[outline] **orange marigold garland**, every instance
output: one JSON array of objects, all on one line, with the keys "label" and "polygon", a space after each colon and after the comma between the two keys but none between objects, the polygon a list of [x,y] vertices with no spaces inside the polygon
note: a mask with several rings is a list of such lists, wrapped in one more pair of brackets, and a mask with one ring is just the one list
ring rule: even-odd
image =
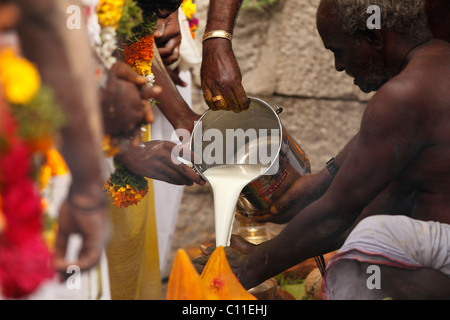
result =
[{"label": "orange marigold garland", "polygon": [[153,49],[154,39],[153,35],[147,35],[134,42],[130,43],[125,46],[124,52],[124,56],[125,62],[135,70],[139,74],[145,77],[147,81],[147,86],[152,86],[154,82],[153,74],[151,70],[154,51],[153,53]]},{"label": "orange marigold garland", "polygon": [[[124,61],[138,73],[146,78],[148,86],[152,86],[154,82],[153,74],[151,70],[154,51],[153,50],[154,39],[153,34],[156,25],[156,21],[155,17],[146,17],[141,25],[135,29],[135,32],[132,38],[126,40],[123,50]],[[115,172],[111,175],[110,179],[105,182],[104,189],[111,197],[114,205],[120,208],[125,208],[132,205],[135,205],[144,198],[148,191],[148,182],[143,176],[133,173],[118,161],[114,159]]]},{"label": "orange marigold garland", "polygon": [[114,162],[115,170],[114,174],[112,174],[109,180],[104,183],[104,190],[111,196],[114,205],[120,208],[125,208],[131,205],[135,205],[148,193],[148,182],[145,178],[130,171],[122,164],[116,160]]},{"label": "orange marigold garland", "polygon": [[129,65],[133,67],[136,61],[145,61],[151,64],[153,57],[154,52],[153,51],[153,47],[154,39],[153,35],[147,35],[134,42],[126,45],[124,51],[125,62]]}]

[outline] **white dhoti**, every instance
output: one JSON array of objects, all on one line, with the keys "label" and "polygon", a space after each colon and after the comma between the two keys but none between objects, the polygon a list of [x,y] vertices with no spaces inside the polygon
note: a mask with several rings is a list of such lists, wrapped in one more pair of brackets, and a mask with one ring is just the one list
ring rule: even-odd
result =
[{"label": "white dhoti", "polygon": [[[330,261],[327,266],[322,285],[324,299],[346,299],[349,288],[339,285],[346,282],[351,283],[351,275],[340,262],[343,258],[376,265],[386,265],[405,269],[414,270],[424,267],[439,271],[450,277],[450,225],[432,221],[425,222],[403,216],[375,215],[367,218],[360,222],[350,234],[341,249]],[[343,281],[345,277],[349,278]]]},{"label": "white dhoti", "polygon": [[[184,186],[173,185],[163,181],[153,180],[154,187],[156,218],[158,238],[158,244],[161,276],[165,277],[168,266],[167,265],[171,249],[173,235],[175,231],[178,214],[184,190]],[[179,93],[186,102],[188,106],[192,108],[192,81],[191,68],[199,68],[201,61],[201,55],[191,35],[186,17],[182,10],[178,10],[180,27],[182,38],[180,46],[180,58],[172,67],[179,67],[179,77],[188,85],[185,87],[177,86]],[[159,109],[154,108],[155,119],[151,126],[151,134],[152,140],[167,140],[176,143],[180,142],[172,126]]]}]

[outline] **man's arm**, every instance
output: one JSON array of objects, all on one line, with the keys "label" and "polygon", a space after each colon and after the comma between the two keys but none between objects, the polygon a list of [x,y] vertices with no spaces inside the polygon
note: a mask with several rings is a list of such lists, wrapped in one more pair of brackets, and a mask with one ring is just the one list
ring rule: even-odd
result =
[{"label": "man's arm", "polygon": [[320,198],[328,189],[336,173],[342,165],[352,148],[358,136],[357,133],[333,159],[333,165],[335,169],[331,170],[326,166],[320,171],[314,174],[302,176],[292,184],[287,191],[274,202],[269,209],[255,212],[252,219],[257,222],[270,222],[283,224],[289,222],[295,215],[313,202]]},{"label": "man's arm", "polygon": [[193,112],[181,95],[167,72],[162,60],[158,53],[158,50],[155,45],[154,50],[154,55],[152,69],[155,79],[155,84],[161,87],[163,90],[158,99],[158,107],[175,129],[184,129],[192,132],[194,126],[194,122],[198,120],[200,116]]},{"label": "man's arm", "polygon": [[[203,57],[201,71],[201,83],[205,100],[211,110],[226,109],[238,112],[247,109],[249,104],[248,98],[242,84],[242,77],[241,72],[232,48],[232,41],[228,39],[219,37],[212,37],[203,41]],[[209,6],[207,22],[205,30],[205,34],[212,31],[224,31],[228,33],[232,36],[236,20],[242,0],[211,0]],[[213,98],[221,96],[219,100]]]},{"label": "man's arm", "polygon": [[102,151],[102,135],[103,131],[98,96],[94,79],[94,71],[89,43],[84,30],[69,30],[66,26],[66,8],[73,3],[65,0],[18,0],[22,13],[22,22],[19,27],[19,33],[25,55],[38,65],[43,81],[52,87],[67,117],[67,123],[61,132],[62,140],[62,153],[70,169],[72,177],[69,199],[64,205],[60,217],[60,225],[57,243],[57,266],[63,273],[68,263],[63,261],[68,237],[72,232],[80,232],[83,237],[83,246],[79,259],[76,263],[82,270],[89,269],[98,261],[107,237],[107,221],[105,195],[101,188],[103,184],[101,163]]},{"label": "man's arm", "polygon": [[239,265],[231,264],[245,287],[249,288],[282,271],[308,258],[322,254],[336,249],[336,242],[343,233],[350,228],[365,207],[394,180],[407,164],[419,151],[423,147],[417,134],[421,116],[417,113],[408,111],[408,107],[413,109],[414,101],[410,99],[397,99],[394,92],[380,93],[371,100],[362,121],[361,130],[351,149],[333,181],[323,196],[296,215],[277,237],[259,246]]}]

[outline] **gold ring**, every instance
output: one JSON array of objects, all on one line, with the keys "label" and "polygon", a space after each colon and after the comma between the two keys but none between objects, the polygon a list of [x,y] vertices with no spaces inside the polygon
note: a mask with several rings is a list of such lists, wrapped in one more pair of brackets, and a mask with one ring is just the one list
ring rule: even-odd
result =
[{"label": "gold ring", "polygon": [[222,99],[222,96],[220,95],[213,97],[212,100],[214,102],[216,102]]}]

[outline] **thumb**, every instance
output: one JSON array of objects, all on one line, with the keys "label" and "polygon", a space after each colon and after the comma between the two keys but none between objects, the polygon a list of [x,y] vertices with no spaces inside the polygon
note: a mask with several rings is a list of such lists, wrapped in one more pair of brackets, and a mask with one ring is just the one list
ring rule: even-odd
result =
[{"label": "thumb", "polygon": [[158,39],[164,36],[165,32],[166,25],[165,20],[162,20],[158,19],[155,31],[154,31],[153,35],[158,45]]},{"label": "thumb", "polygon": [[230,247],[242,253],[246,254],[250,254],[257,246],[257,245],[251,243],[246,240],[242,237],[238,235],[233,234],[230,239]]},{"label": "thumb", "polygon": [[275,215],[287,210],[293,203],[297,197],[296,197],[295,193],[291,192],[287,192],[284,194],[273,203],[270,208],[270,213]]}]

